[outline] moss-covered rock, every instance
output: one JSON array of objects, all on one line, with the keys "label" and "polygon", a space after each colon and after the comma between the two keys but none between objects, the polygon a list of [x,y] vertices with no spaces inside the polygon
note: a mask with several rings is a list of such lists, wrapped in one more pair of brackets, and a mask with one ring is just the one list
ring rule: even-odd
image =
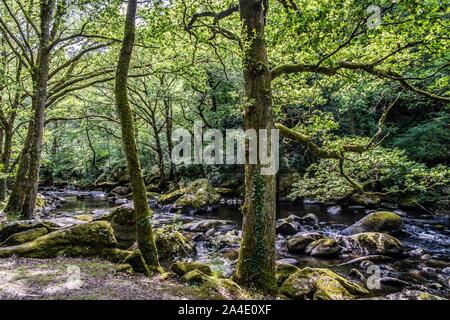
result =
[{"label": "moss-covered rock", "polygon": [[377,254],[382,255],[395,256],[403,253],[404,249],[400,241],[394,237],[387,234],[374,232],[367,232],[350,236],[343,240],[346,246],[351,249],[358,254],[367,255]]},{"label": "moss-covered rock", "polygon": [[79,215],[76,215],[75,218],[82,221],[86,222],[90,222],[94,220],[94,217],[92,215],[88,214],[83,214]]},{"label": "moss-covered rock", "polygon": [[116,266],[115,271],[132,275],[134,272],[133,268],[130,264],[124,263],[123,263]]},{"label": "moss-covered rock", "polygon": [[59,229],[60,227],[58,224],[50,221],[30,220],[20,220],[16,221],[4,222],[0,223],[0,242],[4,241],[9,237],[14,234],[33,229],[40,228],[46,228],[50,232]]},{"label": "moss-covered rock", "polygon": [[304,253],[305,250],[308,245],[313,242],[322,238],[323,237],[321,234],[313,232],[306,232],[302,233],[299,233],[295,235],[290,239],[287,242],[287,246],[288,252],[293,253]]},{"label": "moss-covered rock", "polygon": [[230,228],[235,226],[235,222],[228,220],[220,220],[210,219],[206,219],[200,221],[192,222],[184,224],[182,228],[187,231],[192,232],[205,232],[213,228],[215,229],[224,228]]},{"label": "moss-covered rock", "polygon": [[147,267],[144,259],[139,249],[133,251],[123,260],[122,264],[127,264],[131,266],[134,272],[147,274],[151,274],[150,273]]},{"label": "moss-covered rock", "polygon": [[158,251],[158,255],[161,260],[167,259],[172,260],[176,258],[189,256],[195,254],[195,248],[192,242],[187,239],[184,235],[177,231],[166,228],[156,228],[154,232],[155,243]]},{"label": "moss-covered rock", "polygon": [[208,296],[217,299],[243,299],[247,298],[245,291],[238,285],[230,279],[223,279],[208,275],[197,269],[195,269],[185,274],[180,280],[189,285],[200,286],[203,291],[208,291]]},{"label": "moss-covered rock", "polygon": [[209,266],[205,264],[198,262],[176,262],[171,265],[170,268],[171,271],[180,277],[193,270],[199,270],[205,274],[211,276],[212,272]]},{"label": "moss-covered rock", "polygon": [[110,192],[113,194],[119,196],[126,196],[130,191],[131,190],[127,187],[123,186],[117,186]]},{"label": "moss-covered rock", "polygon": [[0,245],[0,247],[11,246],[17,245],[32,241],[38,238],[47,234],[48,234],[48,232],[47,228],[43,227],[39,228],[37,228],[24,231],[14,234],[9,237],[3,242]]},{"label": "moss-covered rock", "polygon": [[159,197],[158,202],[162,204],[169,204],[174,203],[176,208],[189,208],[200,209],[208,205],[212,205],[217,203],[220,199],[220,195],[209,182],[207,179],[199,179],[192,182],[187,186],[162,195]]},{"label": "moss-covered rock", "polygon": [[403,222],[401,217],[395,213],[387,211],[378,211],[370,214],[366,216],[354,224],[345,229],[341,233],[344,235],[349,235],[366,232],[395,232],[400,231],[403,225]]},{"label": "moss-covered rock", "polygon": [[359,285],[335,273],[328,269],[316,268],[304,268],[290,275],[283,283],[279,292],[293,299],[336,300],[349,300],[354,299],[358,296],[368,294],[367,290]]},{"label": "moss-covered rock", "polygon": [[290,275],[300,270],[299,268],[291,264],[285,263],[280,263],[276,265],[276,279],[279,287]]},{"label": "moss-covered rock", "polygon": [[117,244],[112,227],[107,221],[98,221],[96,222],[88,223],[76,225],[72,227],[55,231],[38,238],[30,242],[18,245],[0,248],[0,257],[8,257],[14,255],[33,258],[49,258],[63,255],[79,257],[90,256],[103,255],[103,250],[108,249],[115,248]]},{"label": "moss-covered rock", "polygon": [[352,200],[356,203],[360,205],[367,206],[372,206],[380,204],[381,200],[381,198],[379,195],[373,194],[365,193],[363,194],[356,194],[352,196]]},{"label": "moss-covered rock", "polygon": [[137,240],[136,225],[136,216],[134,208],[132,204],[126,204],[112,210],[110,215],[106,218],[110,222],[115,234],[118,243],[118,247],[122,249],[128,248]]},{"label": "moss-covered rock", "polygon": [[341,249],[336,240],[329,238],[321,238],[323,239],[316,240],[312,242],[306,247],[305,252],[306,253],[312,256],[323,257],[328,257],[337,255],[340,251]]},{"label": "moss-covered rock", "polygon": [[404,291],[387,295],[381,300],[446,300],[446,299],[432,294],[420,291],[414,290],[404,290]]}]

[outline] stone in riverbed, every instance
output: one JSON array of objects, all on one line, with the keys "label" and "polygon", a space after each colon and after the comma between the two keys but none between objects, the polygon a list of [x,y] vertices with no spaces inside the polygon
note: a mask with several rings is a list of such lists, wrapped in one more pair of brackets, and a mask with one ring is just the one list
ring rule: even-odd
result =
[{"label": "stone in riverbed", "polygon": [[400,231],[403,225],[402,218],[398,215],[392,212],[382,211],[378,211],[370,214],[366,216],[352,225],[340,232],[344,235],[349,235],[361,233],[366,232],[396,232]]},{"label": "stone in riverbed", "polygon": [[276,265],[276,279],[279,287],[289,276],[300,270],[299,268],[294,265],[285,263],[280,263]]},{"label": "stone in riverbed", "polygon": [[323,237],[321,234],[313,232],[306,232],[304,233],[299,233],[295,234],[292,238],[287,241],[287,244],[288,252],[293,253],[303,253],[306,248],[310,243],[319,239]]},{"label": "stone in riverbed", "polygon": [[127,196],[125,195],[129,194],[130,190],[128,187],[120,186],[116,187],[110,192],[113,194],[119,196]]},{"label": "stone in riverbed", "polygon": [[344,239],[345,246],[358,253],[364,255],[372,255],[376,254],[380,255],[395,256],[402,254],[404,250],[402,245],[400,241],[394,237],[387,234],[382,233],[370,232],[362,233],[350,236]]},{"label": "stone in riverbed", "polygon": [[281,293],[292,299],[298,299],[302,300],[306,299],[323,300],[349,300],[354,299],[360,295],[364,295],[369,293],[366,289],[356,283],[349,280],[335,273],[328,269],[316,268],[309,268],[307,267],[292,274],[281,284],[280,293]]},{"label": "stone in riverbed", "polygon": [[233,221],[227,220],[215,220],[211,219],[209,220],[200,220],[202,221],[188,223],[183,225],[182,228],[187,231],[194,232],[205,232],[211,229],[212,228],[216,229],[221,228],[230,228],[235,227],[235,225]]},{"label": "stone in riverbed", "polygon": [[168,230],[164,228],[156,228],[154,232],[155,243],[158,251],[158,255],[161,260],[165,260],[167,259],[172,260],[176,258],[183,257],[192,256],[195,252],[195,248],[192,242],[190,241],[183,235],[180,232],[172,230]]},{"label": "stone in riverbed", "polygon": [[327,208],[327,213],[333,215],[337,215],[342,213],[342,207],[340,206],[334,206]]},{"label": "stone in riverbed", "polygon": [[328,238],[323,238],[318,240],[314,241],[307,246],[305,250],[305,253],[312,255],[310,256],[324,257],[328,257],[337,255],[340,251],[341,249],[338,244],[334,239]]},{"label": "stone in riverbed", "polygon": [[444,298],[424,292],[415,290],[404,290],[404,291],[396,293],[390,294],[382,298],[379,299],[381,300],[445,300]]},{"label": "stone in riverbed", "polygon": [[352,196],[352,200],[359,205],[366,206],[372,206],[380,204],[381,200],[381,198],[379,195],[373,194],[363,193],[365,194],[354,194],[356,195]]}]

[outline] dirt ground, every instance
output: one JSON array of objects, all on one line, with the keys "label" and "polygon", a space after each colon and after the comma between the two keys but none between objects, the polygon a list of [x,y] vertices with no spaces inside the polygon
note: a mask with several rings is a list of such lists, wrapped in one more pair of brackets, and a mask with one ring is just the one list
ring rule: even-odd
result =
[{"label": "dirt ground", "polygon": [[108,299],[141,300],[157,300],[174,299],[178,300],[191,299],[202,299],[201,294],[191,287],[185,286],[173,280],[162,280],[157,276],[150,278],[143,275],[129,275],[114,271],[114,264],[103,260],[93,259],[60,258],[56,259],[39,259],[9,258],[0,260],[0,300],[19,299],[47,299],[104,300]]}]

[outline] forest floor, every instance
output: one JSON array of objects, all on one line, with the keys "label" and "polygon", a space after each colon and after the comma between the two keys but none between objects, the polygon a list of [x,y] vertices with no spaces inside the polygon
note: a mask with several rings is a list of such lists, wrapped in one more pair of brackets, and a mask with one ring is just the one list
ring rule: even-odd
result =
[{"label": "forest floor", "polygon": [[37,299],[112,300],[118,299],[123,300],[159,300],[172,299],[176,300],[193,299],[205,299],[200,290],[178,283],[173,280],[162,280],[159,276],[147,277],[143,275],[129,275],[114,271],[115,265],[107,261],[96,259],[63,258],[53,259],[41,259],[9,258],[0,260],[0,300],[15,299]]}]

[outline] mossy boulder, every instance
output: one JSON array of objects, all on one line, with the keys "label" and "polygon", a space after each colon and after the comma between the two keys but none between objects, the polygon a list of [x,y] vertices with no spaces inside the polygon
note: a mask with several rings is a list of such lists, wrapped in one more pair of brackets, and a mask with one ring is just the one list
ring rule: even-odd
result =
[{"label": "mossy boulder", "polygon": [[382,200],[380,196],[375,194],[371,194],[366,193],[362,194],[356,194],[352,196],[352,200],[356,203],[360,205],[367,206],[372,206],[380,204],[381,200]]},{"label": "mossy boulder", "polygon": [[208,275],[197,269],[195,269],[185,274],[181,279],[181,281],[187,284],[201,287],[202,291],[204,291],[206,296],[210,298],[217,299],[243,299],[247,298],[245,291],[238,285],[230,279],[223,279]]},{"label": "mossy boulder", "polygon": [[38,238],[47,234],[48,234],[48,232],[47,228],[43,227],[39,228],[37,228],[24,231],[14,234],[9,237],[3,242],[0,245],[0,247],[11,246],[17,245],[32,241]]},{"label": "mossy boulder", "polygon": [[86,222],[90,222],[94,220],[94,216],[89,214],[82,214],[80,215],[76,215],[75,218],[82,221]]},{"label": "mossy boulder", "polygon": [[166,228],[159,228],[154,230],[154,236],[159,258],[162,260],[168,259],[169,260],[173,260],[176,258],[192,256],[195,252],[195,248],[192,242],[187,239],[184,235],[177,231]]},{"label": "mossy boulder", "polygon": [[183,276],[187,273],[194,270],[199,270],[205,274],[211,276],[212,272],[210,268],[207,264],[205,264],[198,262],[175,262],[170,266],[170,270],[175,274],[179,276]]},{"label": "mossy boulder", "polygon": [[387,211],[378,211],[369,214],[354,224],[340,232],[344,235],[349,235],[366,232],[396,232],[400,231],[403,225],[403,222],[401,217],[395,213]]},{"label": "mossy boulder", "polygon": [[394,237],[390,235],[382,233],[372,232],[367,232],[350,236],[343,240],[347,246],[355,252],[359,254],[366,255],[380,255],[395,256],[399,255],[403,253],[404,249],[400,241]]},{"label": "mossy boulder", "polygon": [[162,204],[169,204],[174,203],[176,208],[189,208],[200,209],[206,206],[216,204],[220,199],[220,195],[214,188],[210,183],[208,179],[199,179],[192,182],[187,186],[162,195],[159,197],[158,202]]},{"label": "mossy boulder", "polygon": [[279,287],[290,275],[300,270],[299,268],[291,264],[285,263],[280,263],[276,265],[276,279]]},{"label": "mossy boulder", "polygon": [[16,221],[4,222],[0,223],[0,242],[4,241],[9,237],[14,234],[33,229],[42,228],[46,228],[50,232],[59,229],[60,225],[56,223],[49,221],[41,220],[20,220]]},{"label": "mossy boulder", "polygon": [[136,225],[136,216],[134,208],[132,204],[126,204],[113,209],[107,219],[110,222],[115,234],[118,243],[118,247],[124,249],[128,248],[137,240]]},{"label": "mossy boulder", "polygon": [[130,192],[130,188],[123,186],[117,186],[110,192],[113,194],[119,196],[125,196]]},{"label": "mossy boulder", "polygon": [[287,246],[288,252],[293,253],[304,253],[305,250],[308,245],[313,242],[322,238],[323,237],[321,234],[313,232],[306,232],[302,233],[299,233],[295,235],[290,239],[287,242]]},{"label": "mossy boulder", "polygon": [[306,247],[305,252],[306,253],[312,256],[321,257],[328,257],[337,255],[340,251],[341,249],[336,240],[329,238],[321,238],[323,239],[316,240],[312,242]]},{"label": "mossy boulder", "polygon": [[364,288],[356,283],[349,280],[339,275],[328,269],[318,268],[309,268],[307,267],[292,274],[284,281],[280,289],[280,293],[292,299],[297,299],[302,300],[306,299],[323,300],[349,300],[354,299],[358,296],[370,293]]},{"label": "mossy boulder", "polygon": [[102,255],[104,254],[103,249],[114,249],[117,244],[112,227],[107,221],[98,221],[96,222],[88,223],[76,225],[72,227],[51,232],[32,241],[18,245],[0,248],[0,258],[15,255],[23,257],[36,258],[50,258],[63,255],[69,256],[80,257]]},{"label": "mossy boulder", "polygon": [[133,251],[122,261],[122,264],[127,264],[131,266],[134,272],[140,273],[149,274],[149,271],[147,267],[144,259],[139,249],[137,249]]},{"label": "mossy boulder", "polygon": [[213,228],[216,229],[227,228],[231,228],[235,226],[234,222],[230,220],[220,220],[210,219],[206,219],[204,220],[187,223],[182,226],[183,229],[190,232],[205,232]]}]

